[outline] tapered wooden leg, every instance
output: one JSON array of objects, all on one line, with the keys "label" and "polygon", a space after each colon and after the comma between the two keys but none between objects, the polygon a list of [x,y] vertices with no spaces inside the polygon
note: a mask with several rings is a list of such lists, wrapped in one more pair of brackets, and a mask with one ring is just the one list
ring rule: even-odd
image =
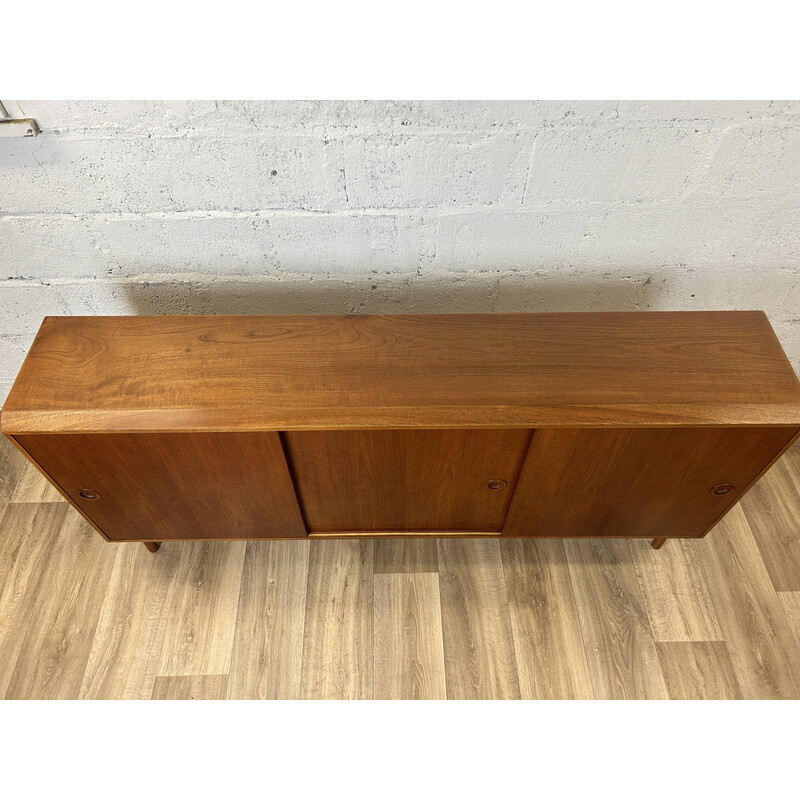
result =
[{"label": "tapered wooden leg", "polygon": [[144,542],[145,547],[152,553],[154,553],[158,550],[160,546],[160,542]]},{"label": "tapered wooden leg", "polygon": [[654,549],[658,549],[662,547],[662,545],[667,541],[666,537],[664,538],[654,538],[652,541],[652,546]]}]

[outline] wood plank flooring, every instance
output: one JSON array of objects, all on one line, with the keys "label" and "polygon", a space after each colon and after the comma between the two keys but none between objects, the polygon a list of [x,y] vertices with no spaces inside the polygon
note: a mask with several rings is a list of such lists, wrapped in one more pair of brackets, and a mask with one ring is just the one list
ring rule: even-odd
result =
[{"label": "wood plank flooring", "polygon": [[658,552],[642,540],[345,540],[167,543],[154,555],[139,544],[107,544],[83,521],[4,438],[0,450],[0,698],[229,699],[607,699],[800,699],[800,443],[796,444],[742,501],[704,540],[671,540]]}]

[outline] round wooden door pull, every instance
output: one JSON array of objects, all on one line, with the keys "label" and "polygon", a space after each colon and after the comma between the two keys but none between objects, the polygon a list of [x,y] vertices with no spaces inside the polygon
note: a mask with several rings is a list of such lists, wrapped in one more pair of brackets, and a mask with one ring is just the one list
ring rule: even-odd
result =
[{"label": "round wooden door pull", "polygon": [[86,499],[96,499],[99,497],[99,493],[88,489],[82,489],[78,491],[79,496]]},{"label": "round wooden door pull", "polygon": [[497,490],[505,488],[507,485],[507,481],[500,479],[492,479],[487,484],[488,489]]},{"label": "round wooden door pull", "polygon": [[712,487],[712,493],[715,495],[723,495],[728,493],[735,488],[732,484],[720,484]]}]

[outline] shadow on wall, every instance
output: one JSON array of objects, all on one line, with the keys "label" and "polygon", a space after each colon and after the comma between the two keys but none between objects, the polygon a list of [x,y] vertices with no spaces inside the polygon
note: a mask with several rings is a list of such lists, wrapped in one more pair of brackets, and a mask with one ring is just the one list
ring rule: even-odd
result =
[{"label": "shadow on wall", "polygon": [[198,283],[194,282],[132,283],[125,286],[127,298],[135,313],[144,315],[163,314],[227,314],[462,313],[536,311],[631,311],[652,309],[656,292],[664,286],[645,277],[583,280],[573,275],[558,277],[521,274],[509,277],[492,275],[438,276],[434,278],[377,276],[356,279],[262,277],[238,281],[229,279]]}]

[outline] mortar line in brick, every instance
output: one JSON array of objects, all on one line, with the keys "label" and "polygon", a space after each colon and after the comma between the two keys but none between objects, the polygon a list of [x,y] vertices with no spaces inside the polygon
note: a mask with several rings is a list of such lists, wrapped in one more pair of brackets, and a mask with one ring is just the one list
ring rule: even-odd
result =
[{"label": "mortar line in brick", "polygon": [[[298,209],[256,209],[243,211],[209,210],[154,211],[144,212],[30,212],[8,211],[0,212],[0,224],[5,220],[20,220],[55,221],[67,219],[106,222],[120,222],[146,220],[246,219],[305,218],[410,217],[424,213],[432,218],[479,214],[490,216],[529,216],[540,213],[607,212],[634,209],[644,211],[710,211],[719,209],[720,196],[712,194],[704,195],[695,191],[685,203],[680,196],[664,201],[639,199],[635,197],[611,200],[595,200],[561,199],[547,202],[503,203],[454,207],[438,206],[388,206],[377,208],[347,208],[324,210]],[[796,201],[792,196],[760,197],[759,211],[787,210],[796,208]],[[725,197],[725,209],[752,208],[752,199],[746,197]]]},{"label": "mortar line in brick", "polygon": [[319,140],[326,139],[353,140],[384,137],[389,134],[406,138],[421,137],[460,137],[467,136],[488,139],[499,136],[556,131],[565,133],[581,130],[617,130],[652,131],[665,129],[671,131],[699,126],[719,133],[725,127],[749,127],[790,128],[795,126],[794,110],[750,117],[722,119],[711,116],[665,118],[648,120],[625,116],[593,117],[565,120],[557,118],[518,122],[504,122],[500,124],[479,123],[474,126],[465,123],[446,127],[404,126],[398,119],[388,123],[367,125],[361,120],[357,126],[321,124],[298,129],[290,123],[280,126],[242,124],[242,131],[229,133],[211,123],[204,132],[191,131],[152,135],[161,129],[155,125],[140,131],[133,131],[125,127],[61,127],[44,131],[54,139],[64,141],[145,141],[149,142],[185,140],[197,141],[234,142],[256,133],[277,139],[298,139]]},{"label": "mortar line in brick", "polygon": [[[46,282],[36,279],[0,278],[0,292],[5,288],[54,288],[91,285],[100,286],[122,286],[136,284],[181,284],[200,283],[206,286],[222,283],[259,284],[268,285],[308,280],[309,272],[282,270],[280,275],[192,272],[140,273],[134,275],[106,276],[77,276],[48,278]],[[424,277],[415,272],[415,266],[410,263],[407,271],[395,271],[382,275],[382,280],[394,280],[417,279],[421,283],[446,279],[462,279],[479,275],[490,275],[496,280],[537,276],[567,275],[576,272],[585,273],[586,264],[575,263],[555,268],[541,267],[518,267],[455,269],[439,269],[434,274]],[[653,270],[693,273],[699,265],[708,268],[714,265],[704,262],[694,261],[690,264],[680,263],[664,263],[644,265],[633,267],[622,265],[615,268],[609,276],[621,280],[636,282],[645,279]],[[374,280],[373,275],[360,273],[346,274],[336,271],[321,271],[313,275],[314,279],[322,281],[327,279],[356,284]],[[776,273],[799,274],[800,270],[795,264],[772,264],[769,271]],[[750,270],[760,268],[756,266],[737,265]]]}]

